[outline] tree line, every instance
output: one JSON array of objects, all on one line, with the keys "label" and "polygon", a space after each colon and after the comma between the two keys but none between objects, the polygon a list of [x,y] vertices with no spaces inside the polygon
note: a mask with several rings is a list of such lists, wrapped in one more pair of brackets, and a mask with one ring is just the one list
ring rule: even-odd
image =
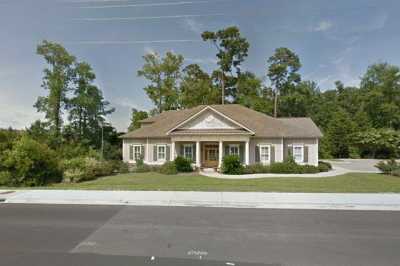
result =
[{"label": "tree line", "polygon": [[[156,108],[148,112],[133,109],[130,130],[140,127],[138,121],[152,115],[165,111],[189,108],[199,105],[230,103],[241,104],[260,112],[277,117],[311,117],[324,133],[324,137],[321,142],[320,154],[322,158],[370,157],[386,158],[399,156],[400,138],[400,70],[398,66],[383,62],[370,65],[362,76],[359,86],[347,86],[340,81],[335,81],[335,88],[321,90],[315,81],[303,79],[299,72],[302,66],[299,56],[293,51],[285,47],[277,48],[272,56],[266,58],[265,75],[260,77],[249,71],[242,71],[242,65],[248,56],[250,44],[237,27],[230,27],[214,32],[207,31],[201,34],[203,40],[210,44],[210,49],[216,49],[217,68],[209,74],[197,64],[184,65],[184,55],[168,52],[162,56],[156,53],[150,53],[143,56],[144,64],[137,75],[144,78],[149,82],[144,90]],[[265,78],[270,82],[264,83]]]}]

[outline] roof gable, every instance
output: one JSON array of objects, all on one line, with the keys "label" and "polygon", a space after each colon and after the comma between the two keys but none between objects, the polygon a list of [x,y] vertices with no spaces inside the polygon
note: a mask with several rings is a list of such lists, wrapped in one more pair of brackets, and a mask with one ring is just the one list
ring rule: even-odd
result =
[{"label": "roof gable", "polygon": [[[293,138],[297,137],[314,138],[319,138],[323,136],[320,130],[310,118],[274,118],[265,114],[237,104],[227,104],[225,105],[217,105],[205,106],[203,105],[188,109],[170,111],[166,111],[150,118],[143,120],[145,126],[125,134],[121,138],[160,138],[167,137],[173,134],[196,133],[200,131],[210,134],[225,133],[234,133],[241,134],[246,133],[258,137],[279,138],[286,137]],[[184,130],[180,129],[181,126],[189,128]],[[199,118],[204,114],[203,120]],[[206,114],[212,114],[213,118]],[[207,129],[196,129],[203,127]],[[206,117],[210,120],[205,121]],[[196,120],[197,116],[199,120]]]},{"label": "roof gable", "polygon": [[252,134],[255,133],[250,129],[238,122],[234,120],[230,117],[216,110],[210,106],[206,107],[179,124],[170,129],[167,133],[168,135],[176,130],[225,130],[240,129]]}]

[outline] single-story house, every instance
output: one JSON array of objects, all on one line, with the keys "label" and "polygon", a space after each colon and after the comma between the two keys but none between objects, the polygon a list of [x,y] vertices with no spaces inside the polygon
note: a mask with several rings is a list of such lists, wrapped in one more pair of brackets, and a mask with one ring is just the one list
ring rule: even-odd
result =
[{"label": "single-story house", "polygon": [[267,164],[284,161],[288,156],[292,155],[297,163],[318,166],[318,144],[322,134],[320,130],[310,118],[275,118],[237,104],[228,104],[224,105],[202,105],[190,109],[167,111],[152,117],[140,121],[141,127],[123,135],[123,161],[134,164],[141,156],[146,164],[162,164],[179,156],[190,158],[196,167],[211,168],[219,168],[225,155],[238,155],[244,165],[259,163]]}]

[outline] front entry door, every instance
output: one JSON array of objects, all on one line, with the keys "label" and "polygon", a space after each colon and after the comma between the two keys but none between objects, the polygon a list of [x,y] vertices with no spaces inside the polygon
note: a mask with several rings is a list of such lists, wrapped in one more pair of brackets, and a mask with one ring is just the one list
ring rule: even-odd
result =
[{"label": "front entry door", "polygon": [[206,167],[215,168],[213,167],[218,167],[219,153],[219,148],[217,144],[205,144],[204,147],[203,166]]}]

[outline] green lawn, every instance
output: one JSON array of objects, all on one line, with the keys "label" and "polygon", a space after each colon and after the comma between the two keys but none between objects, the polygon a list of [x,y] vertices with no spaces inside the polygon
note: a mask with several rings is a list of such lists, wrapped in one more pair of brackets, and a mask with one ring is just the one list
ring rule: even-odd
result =
[{"label": "green lawn", "polygon": [[260,179],[234,180],[216,179],[192,174],[168,176],[156,173],[143,173],[133,174],[134,173],[105,177],[92,181],[75,184],[63,183],[41,188],[50,189],[78,189],[101,190],[161,190],[166,191],[170,190],[179,191],[229,191],[292,192],[400,192],[400,178],[396,177],[387,176],[380,174],[370,174],[352,173],[336,177],[318,178],[270,178]]}]

